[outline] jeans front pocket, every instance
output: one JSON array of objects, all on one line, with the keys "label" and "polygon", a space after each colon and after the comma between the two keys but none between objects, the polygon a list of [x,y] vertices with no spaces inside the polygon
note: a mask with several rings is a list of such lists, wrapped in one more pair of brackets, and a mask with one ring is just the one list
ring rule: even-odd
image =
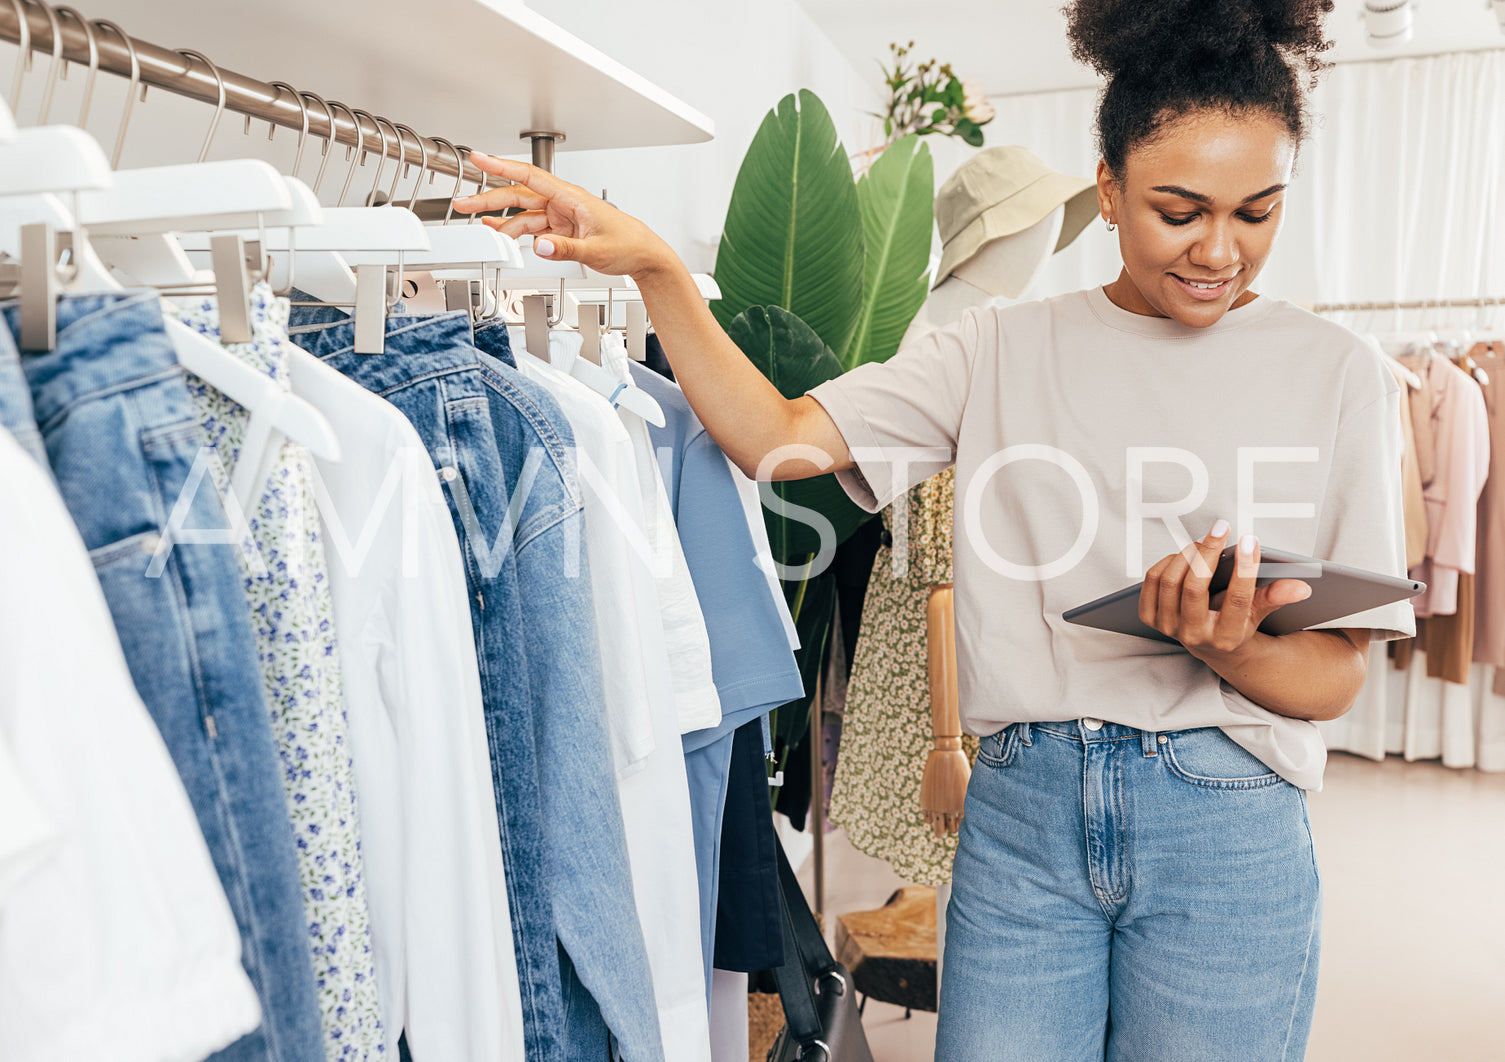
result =
[{"label": "jeans front pocket", "polygon": [[1020,741],[1018,724],[1012,724],[999,731],[980,740],[977,761],[990,767],[999,768],[1008,767],[1016,758]]},{"label": "jeans front pocket", "polygon": [[1260,760],[1231,739],[1219,728],[1208,727],[1169,732],[1160,748],[1169,771],[1182,781],[1205,788],[1231,790],[1259,789],[1283,783],[1283,779]]}]

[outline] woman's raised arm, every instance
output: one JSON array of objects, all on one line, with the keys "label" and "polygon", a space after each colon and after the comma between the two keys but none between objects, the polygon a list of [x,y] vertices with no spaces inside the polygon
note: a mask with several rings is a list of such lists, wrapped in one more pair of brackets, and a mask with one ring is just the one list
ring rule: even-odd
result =
[{"label": "woman's raised arm", "polygon": [[731,460],[750,477],[768,480],[798,479],[851,467],[852,461],[845,441],[826,411],[812,398],[785,399],[723,331],[707,307],[690,274],[673,250],[643,223],[581,189],[531,165],[472,152],[472,162],[485,172],[515,183],[456,200],[455,209],[467,213],[519,207],[523,212],[506,219],[484,217],[483,222],[509,236],[535,236],[534,251],[544,259],[577,261],[604,274],[632,276],[642,293],[646,308],[688,402],[706,429]]}]

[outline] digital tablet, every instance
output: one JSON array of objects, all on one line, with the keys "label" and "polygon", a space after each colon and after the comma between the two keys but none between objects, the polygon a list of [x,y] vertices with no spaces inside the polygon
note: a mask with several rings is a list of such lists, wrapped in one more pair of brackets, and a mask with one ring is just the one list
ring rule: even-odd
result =
[{"label": "digital tablet", "polygon": [[[1425,583],[1350,567],[1269,548],[1262,548],[1256,585],[1262,587],[1280,578],[1300,579],[1312,587],[1312,595],[1305,600],[1279,608],[1265,619],[1258,630],[1271,635],[1287,634],[1418,595],[1426,589]],[[1068,610],[1062,617],[1074,624],[1145,638],[1175,643],[1174,639],[1144,624],[1138,617],[1138,604],[1142,582]],[[1210,596],[1225,590],[1234,571],[1236,546],[1231,544],[1223,550],[1208,590]]]}]

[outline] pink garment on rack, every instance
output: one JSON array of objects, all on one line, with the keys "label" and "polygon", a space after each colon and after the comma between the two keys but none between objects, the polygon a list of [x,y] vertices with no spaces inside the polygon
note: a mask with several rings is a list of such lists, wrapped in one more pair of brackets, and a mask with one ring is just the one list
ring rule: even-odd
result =
[{"label": "pink garment on rack", "polygon": [[1493,343],[1485,350],[1482,343],[1472,351],[1475,363],[1487,373],[1489,383],[1481,386],[1489,416],[1488,426],[1491,438],[1491,473],[1479,502],[1478,517],[1477,583],[1474,661],[1501,669],[1495,685],[1495,691],[1505,695],[1505,343]]},{"label": "pink garment on rack", "polygon": [[1430,425],[1434,442],[1433,475],[1425,490],[1428,530],[1427,558],[1409,572],[1412,578],[1428,583],[1428,590],[1412,601],[1417,616],[1452,615],[1457,611],[1458,574],[1476,571],[1477,529],[1477,504],[1489,470],[1490,442],[1486,405],[1477,383],[1445,357],[1429,354],[1404,356],[1400,362],[1420,376],[1430,397]]}]

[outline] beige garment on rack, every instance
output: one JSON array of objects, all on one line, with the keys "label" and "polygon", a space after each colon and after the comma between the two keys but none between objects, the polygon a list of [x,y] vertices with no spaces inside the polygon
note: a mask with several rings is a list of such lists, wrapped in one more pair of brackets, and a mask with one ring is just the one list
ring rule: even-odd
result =
[{"label": "beige garment on rack", "polygon": [[1428,532],[1427,555],[1423,563],[1411,571],[1412,577],[1428,584],[1428,590],[1413,601],[1416,616],[1447,615],[1456,612],[1458,575],[1475,572],[1477,523],[1476,508],[1488,471],[1490,445],[1484,403],[1475,380],[1447,359],[1429,353],[1402,356],[1399,362],[1422,378],[1430,398],[1426,416],[1414,421],[1418,431],[1424,422],[1430,426],[1435,442],[1434,475],[1425,488]]},{"label": "beige garment on rack", "polygon": [[1497,692],[1505,693],[1505,341],[1480,345],[1471,352],[1475,362],[1487,375],[1489,383],[1480,385],[1488,416],[1491,449],[1490,470],[1478,507],[1474,661],[1502,669],[1495,686]]},{"label": "beige garment on rack", "polygon": [[1420,377],[1392,360],[1389,365],[1398,382],[1406,388],[1407,400],[1400,403],[1400,410],[1404,445],[1402,459],[1402,493],[1406,554],[1406,562],[1408,569],[1421,563],[1426,554],[1427,526],[1424,486],[1412,413],[1412,399],[1423,389]]}]

